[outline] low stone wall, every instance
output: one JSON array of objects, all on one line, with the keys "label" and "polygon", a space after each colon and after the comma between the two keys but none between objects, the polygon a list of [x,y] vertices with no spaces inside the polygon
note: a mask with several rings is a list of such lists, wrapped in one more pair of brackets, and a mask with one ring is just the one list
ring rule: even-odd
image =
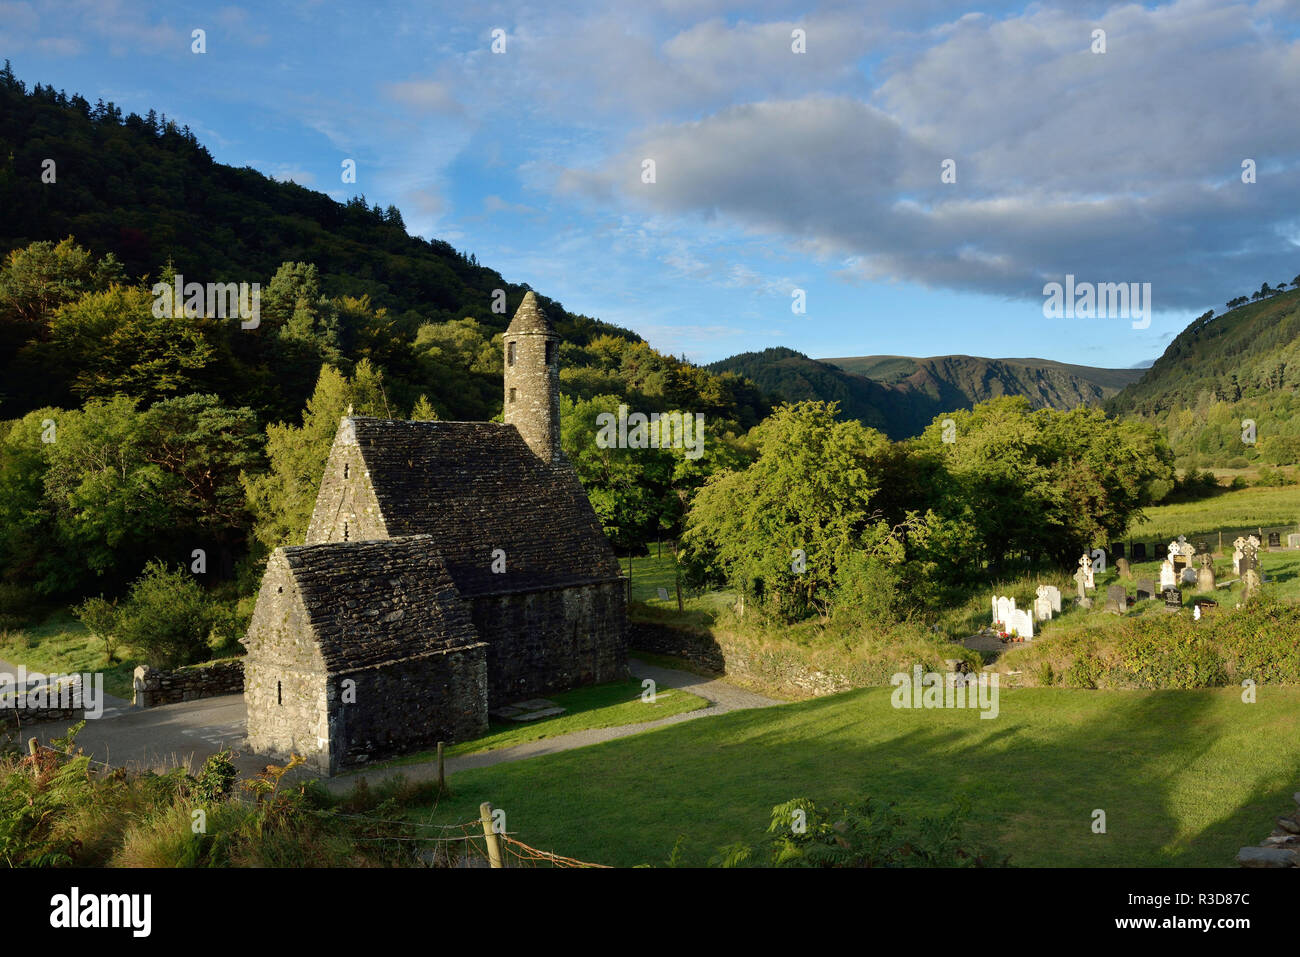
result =
[{"label": "low stone wall", "polygon": [[810,668],[788,652],[768,651],[699,632],[687,631],[653,623],[630,622],[629,642],[633,655],[639,650],[680,658],[711,674],[723,675],[781,696],[798,698],[823,696],[849,690],[854,686],[845,676]]},{"label": "low stone wall", "polygon": [[[84,719],[84,708],[76,703],[80,701],[80,676],[75,676],[73,680],[60,680],[53,686],[41,688],[33,686],[21,691],[11,690],[0,696],[0,728],[16,728],[24,725],[48,722],[76,722]],[[42,694],[44,703],[31,708],[29,697],[33,694]],[[38,684],[45,685],[43,680]]]},{"label": "low stone wall", "polygon": [[0,728],[14,728],[26,725],[47,722],[80,722],[84,717],[84,708],[24,708],[2,707],[0,711]]},{"label": "low stone wall", "polygon": [[1298,807],[1295,813],[1277,819],[1277,826],[1269,837],[1265,838],[1259,846],[1244,847],[1238,852],[1237,863],[1243,867],[1264,868],[1287,868],[1300,867],[1300,790],[1292,796]]},{"label": "low stone wall", "polygon": [[228,694],[242,693],[244,686],[244,665],[242,657],[198,664],[167,671],[155,669],[146,665],[138,666],[134,673],[134,703],[136,707],[146,708]]}]

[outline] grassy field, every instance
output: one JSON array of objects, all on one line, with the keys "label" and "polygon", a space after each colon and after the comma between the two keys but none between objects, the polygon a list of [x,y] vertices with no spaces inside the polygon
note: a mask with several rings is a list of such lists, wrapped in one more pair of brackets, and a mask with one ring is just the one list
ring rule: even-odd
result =
[{"label": "grassy field", "polygon": [[1228,532],[1236,533],[1248,529],[1290,526],[1293,531],[1300,531],[1300,485],[1274,488],[1251,488],[1236,490],[1225,490],[1208,498],[1190,502],[1155,506],[1145,509],[1145,520],[1131,528],[1124,540],[1152,542],[1159,540],[1170,541],[1183,534],[1188,537],[1216,535],[1222,529],[1225,534],[1225,546],[1230,543]]},{"label": "grassy field", "polygon": [[[455,756],[489,751],[579,731],[619,726],[657,720],[709,706],[708,700],[678,689],[657,689],[654,702],[642,701],[643,688],[640,681],[627,680],[551,694],[548,698],[567,709],[564,714],[525,723],[493,722],[486,735],[452,745],[444,749],[445,756]],[[436,760],[436,750],[404,756],[374,767],[401,766]]]},{"label": "grassy field", "polygon": [[128,699],[133,695],[132,677],[135,666],[141,662],[122,653],[123,660],[114,663],[112,667],[105,667],[105,651],[103,643],[92,636],[85,627],[66,610],[62,609],[51,614],[39,623],[0,632],[0,658],[16,665],[23,664],[30,670],[46,673],[100,672],[104,674],[105,690],[108,694]]},{"label": "grassy field", "polygon": [[[975,711],[894,709],[888,688],[863,690],[760,710],[741,711],[672,726],[596,746],[453,775],[451,796],[417,812],[418,820],[447,824],[475,819],[482,800],[506,811],[508,831],[533,846],[591,861],[624,866],[665,863],[680,837],[683,863],[701,866],[728,842],[760,840],[774,805],[798,796],[826,802],[866,795],[894,801],[908,815],[935,814],[951,808],[959,796],[970,800],[969,834],[1011,856],[1018,866],[1231,866],[1238,847],[1256,843],[1272,828],[1272,818],[1289,809],[1300,771],[1300,689],[1261,688],[1258,703],[1246,706],[1235,689],[1199,691],[1074,691],[1051,689],[1002,689],[998,718],[982,720]],[[1106,834],[1091,833],[1094,808],[1106,811]]]}]

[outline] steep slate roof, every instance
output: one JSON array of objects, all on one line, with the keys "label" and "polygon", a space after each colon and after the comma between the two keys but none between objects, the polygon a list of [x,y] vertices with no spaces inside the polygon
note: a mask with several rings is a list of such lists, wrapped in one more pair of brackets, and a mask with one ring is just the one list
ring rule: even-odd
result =
[{"label": "steep slate roof", "polygon": [[481,642],[466,606],[436,552],[434,539],[426,535],[382,540],[287,547],[281,550],[304,600],[328,672],[337,673]]},{"label": "steep slate roof", "polygon": [[530,290],[525,295],[520,305],[506,331],[507,336],[514,334],[541,334],[556,335],[555,331],[549,319],[541,308],[534,293]]},{"label": "steep slate roof", "polygon": [[[356,417],[350,420],[390,536],[433,534],[437,551],[462,595],[473,596],[616,580],[620,575],[618,563],[580,483],[567,462],[551,467],[537,458],[514,426],[479,422],[414,422]],[[506,552],[506,574],[492,574],[492,551],[499,548]]]}]

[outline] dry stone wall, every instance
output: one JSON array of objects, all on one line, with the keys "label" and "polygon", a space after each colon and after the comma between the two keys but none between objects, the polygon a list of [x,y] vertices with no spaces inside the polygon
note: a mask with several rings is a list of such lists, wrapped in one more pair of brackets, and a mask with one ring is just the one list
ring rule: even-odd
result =
[{"label": "dry stone wall", "polygon": [[138,666],[134,672],[134,705],[140,709],[222,695],[243,693],[244,685],[244,662],[242,657],[203,663],[171,670],[159,670],[146,665]]}]

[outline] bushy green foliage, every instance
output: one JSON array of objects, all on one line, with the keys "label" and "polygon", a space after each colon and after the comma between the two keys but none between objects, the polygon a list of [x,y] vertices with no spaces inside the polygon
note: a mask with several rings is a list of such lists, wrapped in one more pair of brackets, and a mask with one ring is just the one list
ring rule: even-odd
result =
[{"label": "bushy green foliage", "polygon": [[942,466],[934,507],[942,517],[969,525],[979,546],[978,555],[954,554],[960,563],[1002,565],[1013,553],[1034,562],[1048,558],[1064,566],[1093,544],[1117,539],[1153,500],[1156,487],[1173,479],[1172,455],[1155,430],[1140,423],[1113,419],[1094,407],[1079,407],[1064,413],[1049,409],[1031,410],[1024,397],[1002,397],[950,415],[951,429],[937,419],[914,444],[919,454],[936,459]]},{"label": "bushy green foliage", "polygon": [[1248,679],[1258,684],[1300,685],[1300,606],[1263,597],[1229,610],[1218,610],[1198,623],[1186,615],[1131,617],[1103,630],[1083,626],[1056,629],[1049,639],[1009,651],[1000,662],[1005,668],[1022,671],[1031,684],[1092,689],[1140,688],[1187,689],[1236,685]]},{"label": "bushy green foliage", "polygon": [[756,846],[737,844],[724,848],[712,863],[724,867],[806,867],[829,868],[917,867],[978,867],[1006,865],[1006,860],[988,849],[971,847],[963,830],[970,808],[962,802],[944,815],[909,821],[891,803],[868,797],[851,803],[822,806],[807,798],[797,798],[773,807],[766,839]]},{"label": "bushy green foliage", "polygon": [[209,642],[216,616],[215,605],[188,571],[178,568],[171,568],[160,562],[150,560],[141,576],[132,585],[126,599],[116,611],[110,626],[122,643],[143,654],[150,665],[164,669],[192,663],[206,658],[210,652]]}]

